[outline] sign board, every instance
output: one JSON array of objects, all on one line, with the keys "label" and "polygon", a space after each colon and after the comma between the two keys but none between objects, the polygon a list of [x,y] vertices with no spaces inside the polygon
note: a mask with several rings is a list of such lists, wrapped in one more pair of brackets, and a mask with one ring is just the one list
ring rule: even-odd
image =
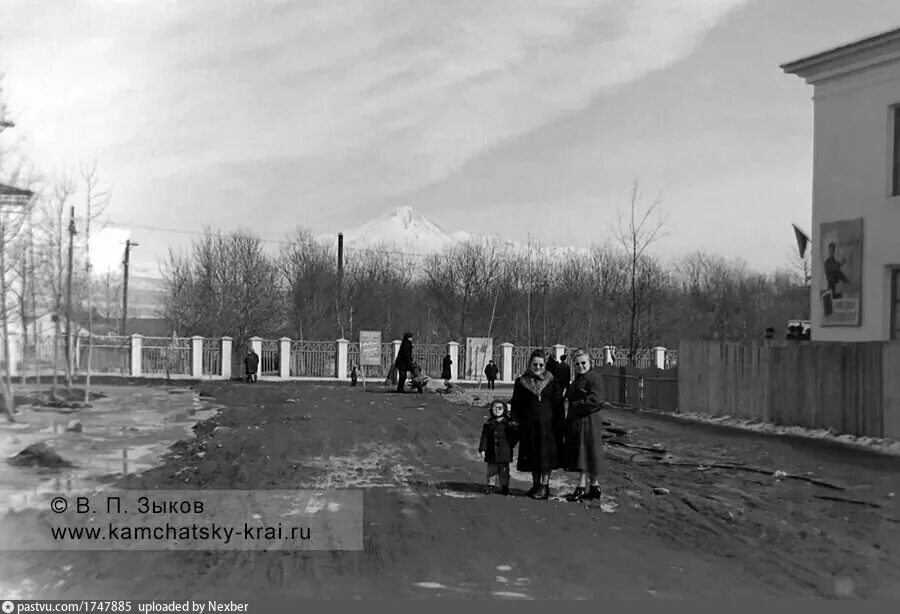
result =
[{"label": "sign board", "polygon": [[381,331],[360,331],[360,366],[380,366],[382,350]]},{"label": "sign board", "polygon": [[861,320],[862,278],[863,274],[862,262],[863,218],[849,220],[821,223],[819,241],[819,259],[823,264],[819,307],[822,311],[822,326],[860,326]]},{"label": "sign board", "polygon": [[492,359],[493,347],[493,342],[492,338],[480,338],[468,337],[466,341],[465,370],[462,379],[473,381],[480,381],[484,379],[484,369],[488,362]]}]

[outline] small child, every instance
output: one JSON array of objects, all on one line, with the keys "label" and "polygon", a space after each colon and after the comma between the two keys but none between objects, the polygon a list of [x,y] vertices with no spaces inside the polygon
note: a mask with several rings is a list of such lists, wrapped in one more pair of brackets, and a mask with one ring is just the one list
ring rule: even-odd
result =
[{"label": "small child", "polygon": [[353,364],[351,370],[350,374],[351,384],[353,387],[357,386],[358,378],[358,373],[357,368],[355,364]]},{"label": "small child", "polygon": [[490,409],[491,415],[483,426],[479,450],[481,457],[487,464],[487,493],[492,494],[495,475],[499,478],[501,493],[505,496],[509,494],[510,466],[514,447],[518,442],[516,423],[510,420],[507,406],[503,401],[495,400],[491,403]]}]

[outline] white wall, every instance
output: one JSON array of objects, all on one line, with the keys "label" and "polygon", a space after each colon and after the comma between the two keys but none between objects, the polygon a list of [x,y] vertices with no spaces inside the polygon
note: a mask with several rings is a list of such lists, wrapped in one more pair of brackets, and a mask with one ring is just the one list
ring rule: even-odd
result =
[{"label": "white wall", "polygon": [[[890,299],[890,282],[887,265],[900,265],[900,197],[891,197],[891,165],[893,132],[892,105],[900,104],[900,63],[895,63],[818,84],[815,88],[814,109],[812,292],[811,296],[812,340],[849,342],[889,339]],[[823,327],[819,295],[824,285],[823,263],[820,257],[820,223],[854,218],[863,217],[863,280],[861,326],[857,327]]]}]

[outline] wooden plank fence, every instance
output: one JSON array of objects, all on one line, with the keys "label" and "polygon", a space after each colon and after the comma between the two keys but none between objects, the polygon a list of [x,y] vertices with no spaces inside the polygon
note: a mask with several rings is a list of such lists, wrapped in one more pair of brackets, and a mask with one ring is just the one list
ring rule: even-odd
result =
[{"label": "wooden plank fence", "polygon": [[900,376],[900,345],[883,342],[859,343],[803,342],[751,344],[698,341],[682,341],[679,347],[678,406],[682,412],[699,412],[715,416],[729,416],[815,429],[831,429],[838,433],[877,437],[900,435],[900,397],[894,381]]},{"label": "wooden plank fence", "polygon": [[603,377],[605,390],[608,400],[614,403],[633,407],[675,412],[678,408],[678,367],[664,370],[653,367],[642,369],[636,367],[606,365],[595,368]]}]

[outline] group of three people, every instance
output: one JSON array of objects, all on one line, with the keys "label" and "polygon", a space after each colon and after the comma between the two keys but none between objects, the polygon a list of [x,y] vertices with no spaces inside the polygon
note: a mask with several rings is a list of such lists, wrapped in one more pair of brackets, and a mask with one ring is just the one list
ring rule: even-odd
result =
[{"label": "group of three people", "polygon": [[[542,350],[537,350],[531,353],[526,371],[515,380],[508,419],[510,428],[498,428],[505,419],[494,414],[483,430],[480,450],[485,452],[484,460],[489,463],[488,479],[497,474],[504,494],[508,493],[509,478],[508,465],[511,460],[511,448],[518,444],[517,470],[532,474],[533,485],[527,494],[530,498],[546,500],[550,498],[550,479],[552,471],[559,469],[581,472],[578,486],[565,499],[569,501],[601,498],[599,480],[607,465],[602,443],[603,425],[600,410],[610,405],[605,399],[602,376],[591,368],[591,358],[586,350],[577,350],[573,356],[575,379],[570,383],[558,378],[547,370],[547,361]],[[498,455],[496,445],[501,443],[495,435],[501,438],[512,437],[507,442],[505,455]]]}]

